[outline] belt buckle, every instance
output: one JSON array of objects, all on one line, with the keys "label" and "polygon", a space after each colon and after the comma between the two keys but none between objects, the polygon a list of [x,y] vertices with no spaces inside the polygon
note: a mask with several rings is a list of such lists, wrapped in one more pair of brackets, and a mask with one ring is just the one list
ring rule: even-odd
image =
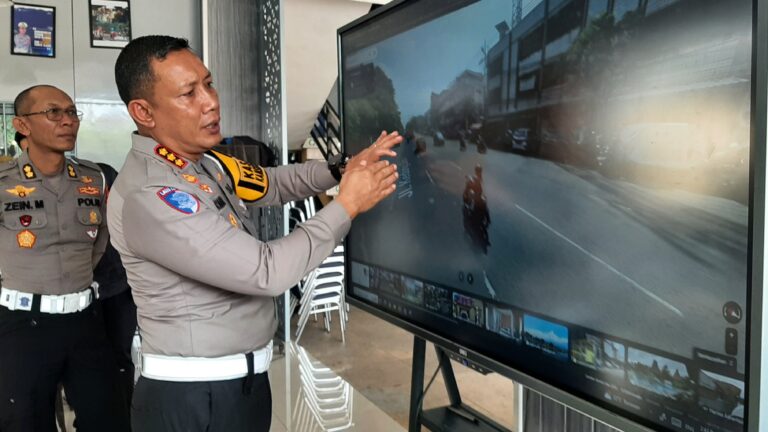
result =
[{"label": "belt buckle", "polygon": [[33,294],[18,292],[16,292],[15,296],[15,301],[14,308],[17,310],[31,311],[33,302]]}]

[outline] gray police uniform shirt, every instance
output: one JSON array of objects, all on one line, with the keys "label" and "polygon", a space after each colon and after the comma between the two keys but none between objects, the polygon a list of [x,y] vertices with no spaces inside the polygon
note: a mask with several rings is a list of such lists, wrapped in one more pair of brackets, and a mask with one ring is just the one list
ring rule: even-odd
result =
[{"label": "gray police uniform shirt", "polygon": [[108,239],[107,227],[104,213],[106,209],[104,184],[100,169],[95,163],[73,158],[66,158],[62,173],[52,177],[43,176],[30,160],[26,151],[18,159],[0,164],[0,199],[2,203],[0,218],[0,266],[2,270],[2,285],[7,288],[28,293],[51,295],[60,295],[78,292],[88,288],[93,280],[93,271],[104,252]]},{"label": "gray police uniform shirt", "polygon": [[[108,212],[111,241],[121,256],[136,305],[143,352],[162,355],[194,357],[216,357],[254,351],[263,347],[272,339],[277,325],[273,297],[287,290],[326,258],[349,230],[350,218],[342,206],[334,201],[284,238],[264,243],[254,238],[255,230],[247,216],[246,207],[235,194],[233,180],[214,158],[207,156],[196,162],[186,160],[149,138],[134,134],[132,148],[110,194]],[[268,186],[257,205],[277,205],[319,193],[336,184],[323,161],[273,168],[257,168],[260,174],[268,176]]]}]

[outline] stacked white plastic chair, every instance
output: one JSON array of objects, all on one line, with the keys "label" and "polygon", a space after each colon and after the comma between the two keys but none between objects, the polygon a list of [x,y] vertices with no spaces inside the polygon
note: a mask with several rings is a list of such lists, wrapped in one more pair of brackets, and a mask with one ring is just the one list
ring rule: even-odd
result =
[{"label": "stacked white plastic chair", "polygon": [[331,432],[344,430],[353,426],[352,416],[353,408],[353,390],[348,382],[344,380],[319,362],[312,360],[303,348],[297,345],[293,345],[299,365],[300,387],[293,413],[293,422],[295,430],[305,432],[317,430]]},{"label": "stacked white plastic chair", "polygon": [[310,316],[322,313],[326,331],[330,332],[332,319],[331,313],[338,310],[342,341],[345,342],[345,334],[347,318],[347,311],[344,299],[344,247],[340,245],[335,248],[332,254],[307,276],[304,282],[300,285],[302,292],[298,323],[296,333],[296,341],[299,341]]},{"label": "stacked white plastic chair", "polygon": [[[310,197],[298,202],[289,202],[288,205],[289,223],[292,231],[299,224],[304,222],[315,214],[314,198]],[[291,314],[297,308],[300,299],[294,295],[290,297],[290,302],[289,306]],[[304,283],[307,277],[305,276],[299,284],[298,287],[301,293],[303,293]]]}]

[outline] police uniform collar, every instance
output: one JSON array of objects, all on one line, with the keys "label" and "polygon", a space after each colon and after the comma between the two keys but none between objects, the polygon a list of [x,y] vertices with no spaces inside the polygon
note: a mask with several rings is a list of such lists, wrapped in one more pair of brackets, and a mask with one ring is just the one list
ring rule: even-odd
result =
[{"label": "police uniform collar", "polygon": [[181,156],[149,137],[142,136],[135,132],[133,133],[132,138],[133,145],[132,148],[142,153],[153,156],[155,158],[163,161],[169,165],[179,169],[183,169],[191,163]]},{"label": "police uniform collar", "polygon": [[[17,162],[22,181],[28,182],[41,180],[41,174],[34,165],[29,156],[27,151],[23,151],[20,155]],[[66,178],[73,181],[77,181],[80,177],[79,172],[79,168],[76,162],[69,158],[65,158],[64,169]]]}]

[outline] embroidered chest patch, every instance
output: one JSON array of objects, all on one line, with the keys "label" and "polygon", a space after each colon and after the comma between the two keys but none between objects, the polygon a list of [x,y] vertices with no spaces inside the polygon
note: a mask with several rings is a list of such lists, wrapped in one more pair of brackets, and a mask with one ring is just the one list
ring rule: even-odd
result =
[{"label": "embroidered chest patch", "polygon": [[157,192],[157,196],[170,207],[184,214],[193,214],[199,212],[200,204],[197,198],[192,194],[170,187],[165,187]]}]

